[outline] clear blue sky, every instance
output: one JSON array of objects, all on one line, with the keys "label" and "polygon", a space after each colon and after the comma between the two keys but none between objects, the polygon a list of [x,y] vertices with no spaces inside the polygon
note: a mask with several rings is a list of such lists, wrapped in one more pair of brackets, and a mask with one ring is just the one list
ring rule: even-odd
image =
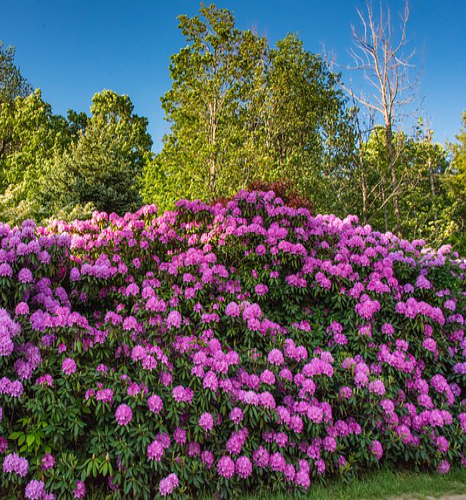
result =
[{"label": "clear blue sky", "polygon": [[[170,56],[186,44],[177,27],[179,14],[195,15],[199,6],[198,0],[0,0],[0,38],[5,44],[16,45],[17,61],[23,73],[34,86],[42,88],[44,99],[51,103],[55,113],[65,114],[69,108],[88,112],[92,96],[105,88],[128,94],[134,102],[136,114],[149,117],[149,129],[154,141],[154,150],[159,150],[162,136],[168,129],[160,104],[160,98],[170,86],[168,68]],[[466,110],[466,0],[411,0],[410,36],[418,54],[422,55],[424,68],[421,89],[423,114],[429,118],[438,141],[453,138],[460,128],[462,111]],[[290,32],[298,32],[308,51],[321,52],[322,43],[335,51],[340,62],[348,61],[346,50],[351,44],[351,23],[357,24],[356,8],[364,8],[364,0],[220,0],[214,3],[234,11],[239,28],[254,28],[272,44]],[[402,0],[388,0],[392,12],[398,11],[403,5]]]}]

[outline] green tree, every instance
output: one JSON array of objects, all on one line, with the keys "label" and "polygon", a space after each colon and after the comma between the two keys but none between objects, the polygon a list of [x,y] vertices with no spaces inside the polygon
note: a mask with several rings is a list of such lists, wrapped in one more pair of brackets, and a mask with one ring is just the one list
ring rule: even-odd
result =
[{"label": "green tree", "polygon": [[181,197],[208,199],[228,196],[256,180],[275,181],[283,177],[290,180],[301,193],[319,200],[318,207],[331,207],[332,192],[325,178],[341,162],[351,130],[342,93],[335,88],[335,77],[326,68],[320,56],[306,52],[296,35],[289,35],[278,43],[276,48],[270,50],[265,40],[248,30],[238,30],[232,12],[211,6],[200,9],[201,17],[180,16],[180,28],[189,45],[171,57],[170,72],[172,87],[161,100],[171,130],[163,139],[163,149],[146,171],[144,198],[165,208]]},{"label": "green tree", "polygon": [[415,137],[407,139],[403,152],[404,161],[406,166],[404,174],[406,179],[402,178],[403,188],[400,198],[401,213],[403,214],[402,226],[403,232],[410,239],[424,238],[433,246],[437,247],[444,243],[448,240],[449,222],[445,211],[449,206],[447,189],[443,181],[449,165],[447,149],[441,144],[433,141],[433,131],[425,128],[421,119]]},{"label": "green tree", "polygon": [[147,131],[148,120],[133,113],[134,107],[129,97],[109,90],[105,90],[93,97],[90,117],[70,112],[69,128],[76,136],[76,140],[70,143],[66,150],[57,150],[49,163],[40,198],[43,205],[49,207],[49,213],[72,212],[78,207],[88,206],[97,209],[121,214],[139,208],[142,202],[138,191],[141,186],[141,176],[146,163],[151,160],[151,139]]},{"label": "green tree", "polygon": [[[21,73],[19,68],[15,64],[15,48],[10,46],[5,46],[0,40],[0,112],[3,121],[1,130],[0,141],[0,164],[5,161],[5,158],[14,150],[15,142],[7,127],[5,127],[4,118],[5,114],[11,114],[12,109],[4,109],[7,107],[11,108],[16,97],[27,97],[33,90]],[[1,171],[0,173],[0,193],[3,192],[4,184],[2,187]]]},{"label": "green tree", "polygon": [[3,105],[0,109],[0,142],[8,141],[9,147],[0,158],[0,219],[14,224],[27,217],[39,217],[42,210],[38,195],[42,178],[45,174],[47,161],[52,157],[54,150],[62,150],[69,142],[66,120],[62,117],[54,115],[50,105],[43,100],[39,89],[25,97],[19,96],[15,98],[13,102]]},{"label": "green tree", "polygon": [[184,15],[179,17],[179,27],[188,42],[187,46],[171,57],[170,72],[173,87],[162,97],[162,106],[171,130],[163,139],[163,149],[146,173],[145,198],[164,206],[169,206],[177,199],[183,197],[204,199],[232,193],[239,186],[253,179],[255,170],[260,162],[260,154],[252,155],[251,150],[254,134],[254,130],[246,130],[246,124],[252,125],[248,116],[251,104],[260,95],[263,60],[266,42],[250,31],[241,31],[235,28],[233,15],[227,9],[218,9],[213,5],[206,7],[202,5],[200,11],[205,20],[198,17],[189,18]]},{"label": "green tree", "polygon": [[295,34],[289,34],[268,52],[268,63],[266,67],[266,97],[264,102],[265,148],[271,156],[271,164],[266,176],[274,180],[284,178],[289,179],[299,192],[314,200],[317,210],[330,212],[334,210],[337,202],[330,178],[339,176],[347,162],[349,153],[354,147],[353,123],[341,90],[337,86],[337,76],[329,72],[320,55],[310,53],[304,49],[303,44]]},{"label": "green tree", "polygon": [[[405,237],[410,239],[423,238],[435,247],[447,240],[448,224],[445,210],[447,206],[447,195],[443,179],[448,166],[448,155],[446,150],[441,144],[433,142],[433,134],[431,130],[425,130],[421,121],[416,134],[412,138],[400,131],[393,135],[393,145],[399,153],[396,164],[396,175],[398,180],[396,193],[399,198],[399,207],[403,216],[399,222],[399,226]],[[345,204],[347,211],[339,214],[354,213],[360,216],[362,224],[370,224],[376,229],[382,231],[393,231],[397,226],[397,217],[392,201],[393,193],[391,161],[386,139],[384,126],[376,126],[367,140],[359,145],[361,157],[356,159],[358,163],[345,179],[341,178],[341,190],[345,190]],[[361,182],[361,164],[363,168],[364,183]]]},{"label": "green tree", "polygon": [[456,142],[450,144],[450,148],[453,155],[451,165],[451,175],[449,179],[449,185],[455,196],[464,201],[466,200],[466,111],[462,115],[462,127],[459,133],[455,136]]},{"label": "green tree", "polygon": [[[360,144],[362,159],[365,169],[366,194],[365,205],[364,223],[369,224],[382,231],[388,231],[395,227],[395,215],[393,201],[395,194],[399,197],[403,186],[400,181],[397,186],[397,192],[393,194],[391,179],[391,163],[386,141],[385,130],[382,126],[375,126],[366,142]],[[407,138],[404,134],[400,132],[393,137],[393,143],[399,146],[405,143]],[[360,216],[364,213],[360,198],[353,212]],[[400,178],[400,169],[406,164],[399,159],[397,166],[397,177]]]},{"label": "green tree", "polygon": [[11,103],[17,96],[25,97],[32,92],[32,88],[27,81],[22,75],[19,68],[15,65],[15,57],[16,51],[14,47],[10,46],[4,46],[3,42],[0,39],[0,107],[5,103]]},{"label": "green tree", "polygon": [[452,155],[451,165],[445,180],[451,200],[449,211],[452,229],[451,234],[451,241],[464,253],[466,250],[466,237],[465,233],[466,223],[466,111],[462,115],[462,127],[459,133],[455,136],[456,142],[449,144]]}]

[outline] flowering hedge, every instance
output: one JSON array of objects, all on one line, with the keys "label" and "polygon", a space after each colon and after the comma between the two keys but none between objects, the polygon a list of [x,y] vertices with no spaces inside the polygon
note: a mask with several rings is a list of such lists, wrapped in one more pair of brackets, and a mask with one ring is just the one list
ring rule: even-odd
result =
[{"label": "flowering hedge", "polygon": [[225,206],[180,201],[176,211],[158,217],[154,205],[123,217],[96,212],[91,220],[36,228],[30,220],[17,229],[0,224],[0,491],[28,499],[84,498],[91,488],[111,492],[114,498],[192,497],[198,489],[216,490],[223,498],[259,486],[272,490],[305,492],[320,475],[349,475],[384,463],[448,471],[451,464],[463,464],[466,441],[464,312],[466,263],[447,247],[433,253],[420,241],[410,242],[357,225],[356,217],[311,216],[307,209],[286,207],[272,192],[241,192]]}]

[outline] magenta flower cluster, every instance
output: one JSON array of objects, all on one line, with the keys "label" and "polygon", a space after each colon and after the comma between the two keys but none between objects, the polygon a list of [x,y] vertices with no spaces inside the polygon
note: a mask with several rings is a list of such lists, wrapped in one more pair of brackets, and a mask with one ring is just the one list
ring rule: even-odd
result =
[{"label": "magenta flower cluster", "polygon": [[131,421],[133,416],[131,407],[125,404],[120,404],[122,405],[119,405],[115,412],[115,417],[116,421],[120,426],[124,426],[128,425]]}]

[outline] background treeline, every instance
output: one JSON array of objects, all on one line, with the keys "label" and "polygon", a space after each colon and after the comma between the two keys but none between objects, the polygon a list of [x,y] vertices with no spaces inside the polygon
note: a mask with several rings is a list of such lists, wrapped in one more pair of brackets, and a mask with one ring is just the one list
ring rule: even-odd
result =
[{"label": "background treeline", "polygon": [[67,117],[57,116],[38,90],[33,90],[16,66],[14,49],[0,44],[0,220],[15,224],[28,217],[44,223],[54,217],[72,218],[85,217],[94,209],[123,213],[137,209],[144,203],[156,203],[161,210],[173,208],[175,201],[181,198],[211,200],[229,196],[256,181],[274,182],[285,179],[299,195],[312,201],[315,213],[357,214],[362,222],[382,231],[394,231],[409,239],[424,238],[433,246],[449,243],[466,252],[466,113],[455,143],[444,145],[433,142],[433,133],[418,116],[414,132],[364,113],[359,101],[344,91],[340,75],[331,71],[321,55],[307,52],[298,37],[291,33],[271,48],[265,39],[249,30],[238,29],[231,11],[201,6],[200,15],[192,18],[180,16],[180,27],[187,45],[172,57],[169,69],[173,85],[162,98],[162,106],[171,129],[164,137],[161,153],[153,154],[147,119],[136,115],[130,97],[106,89],[93,97],[89,114],[69,110]]}]

